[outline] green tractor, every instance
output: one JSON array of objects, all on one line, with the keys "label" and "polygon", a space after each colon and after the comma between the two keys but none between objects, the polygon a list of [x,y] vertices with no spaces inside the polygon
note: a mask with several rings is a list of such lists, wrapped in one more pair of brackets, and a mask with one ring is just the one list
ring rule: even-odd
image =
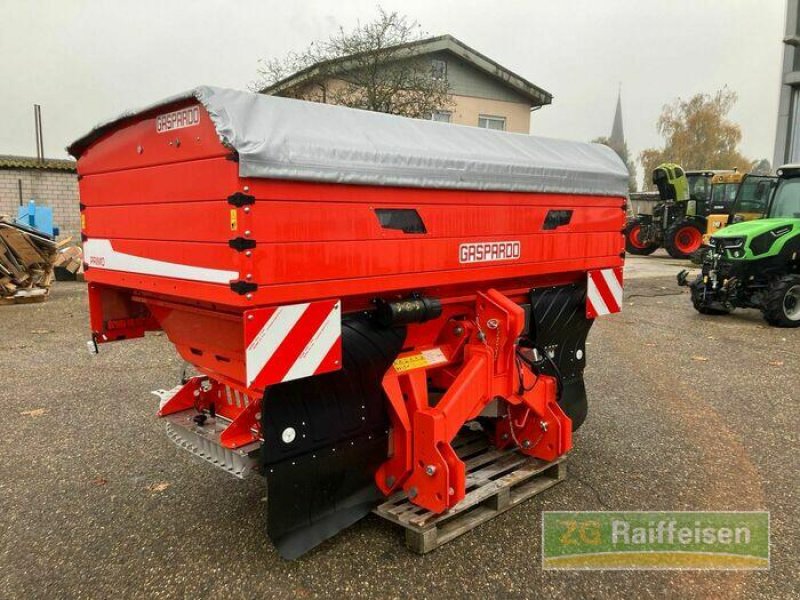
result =
[{"label": "green tractor", "polygon": [[678,284],[690,286],[692,302],[696,310],[703,314],[717,315],[726,314],[739,307],[760,309],[768,324],[779,327],[800,327],[800,164],[784,166],[778,170],[778,182],[771,194],[766,219],[735,223],[717,232],[711,237],[709,250],[703,259],[701,274],[691,283],[687,283],[688,271],[682,271],[678,276]]},{"label": "green tractor", "polygon": [[625,227],[626,250],[631,255],[650,255],[662,245],[673,258],[688,258],[701,247],[706,230],[708,213],[726,210],[728,206],[714,206],[712,200],[712,180],[715,175],[733,172],[708,170],[684,171],[680,165],[665,162],[654,169],[652,179],[659,192],[660,202],[654,207],[652,215],[639,214],[629,219]]}]

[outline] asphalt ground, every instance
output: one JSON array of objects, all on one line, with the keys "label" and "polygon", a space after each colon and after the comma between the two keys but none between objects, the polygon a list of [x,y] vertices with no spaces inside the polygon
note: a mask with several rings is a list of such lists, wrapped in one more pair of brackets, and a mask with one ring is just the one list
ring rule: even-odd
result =
[{"label": "asphalt ground", "polygon": [[[46,304],[0,307],[0,598],[365,597],[398,598],[474,597],[527,598],[797,598],[800,590],[798,504],[798,399],[800,387],[800,330],[769,329],[756,311],[740,311],[729,317],[705,317],[694,312],[685,293],[674,285],[675,265],[661,257],[630,260],[624,313],[599,319],[590,334],[586,377],[590,398],[590,417],[575,437],[566,481],[423,557],[407,552],[400,530],[372,515],[293,563],[281,560],[264,534],[265,488],[258,476],[242,482],[187,455],[168,440],[154,415],[158,401],[149,391],[175,385],[182,365],[163,334],[110,345],[94,357],[85,350],[88,333],[85,287],[78,283],[58,283]],[[767,510],[771,511],[771,570],[758,572],[630,571],[557,572],[541,570],[540,534],[542,510]]]}]

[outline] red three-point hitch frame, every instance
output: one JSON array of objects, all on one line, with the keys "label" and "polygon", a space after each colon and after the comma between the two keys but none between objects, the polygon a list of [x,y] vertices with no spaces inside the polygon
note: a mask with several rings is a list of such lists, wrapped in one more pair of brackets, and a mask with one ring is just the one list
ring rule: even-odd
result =
[{"label": "red three-point hitch frame", "polygon": [[496,442],[501,446],[516,444],[524,454],[550,461],[571,449],[572,422],[557,404],[557,381],[552,377],[534,374],[517,359],[517,342],[524,329],[525,314],[521,307],[496,290],[477,294],[474,321],[463,321],[460,347],[450,346],[448,359],[463,352],[460,369],[454,373],[445,393],[434,403],[429,402],[428,381],[432,370],[446,366],[440,364],[399,371],[393,367],[384,377],[383,386],[389,401],[392,428],[390,457],[376,473],[376,484],[387,495],[400,489],[406,491],[412,503],[441,514],[464,498],[466,489],[466,468],[450,444],[464,423],[478,416],[492,400],[505,404],[505,415],[497,421]]}]

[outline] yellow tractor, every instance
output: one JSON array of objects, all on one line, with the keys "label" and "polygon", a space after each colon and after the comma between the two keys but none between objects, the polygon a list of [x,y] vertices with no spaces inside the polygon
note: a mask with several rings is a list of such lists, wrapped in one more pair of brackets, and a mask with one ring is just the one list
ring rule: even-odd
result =
[{"label": "yellow tractor", "polygon": [[715,175],[712,180],[712,190],[706,232],[703,237],[703,245],[708,246],[711,236],[726,226],[731,224],[759,219],[764,217],[771,192],[777,181],[777,177],[746,174],[736,172]]}]

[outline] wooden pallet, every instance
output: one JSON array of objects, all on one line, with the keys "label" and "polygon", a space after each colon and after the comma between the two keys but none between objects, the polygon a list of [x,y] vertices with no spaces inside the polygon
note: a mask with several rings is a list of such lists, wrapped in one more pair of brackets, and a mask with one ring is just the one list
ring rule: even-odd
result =
[{"label": "wooden pallet", "polygon": [[513,449],[499,450],[490,445],[485,435],[481,433],[471,433],[457,438],[453,446],[467,468],[466,497],[455,507],[443,514],[437,514],[412,504],[404,492],[397,493],[375,509],[375,514],[404,528],[406,547],[419,554],[425,554],[452,540],[565,479],[567,470],[563,457],[551,463],[525,456]]},{"label": "wooden pallet", "polygon": [[35,293],[24,293],[18,292],[11,296],[4,296],[0,297],[0,306],[6,305],[38,303],[43,302],[47,299],[49,295],[47,290],[43,289],[37,289]]}]

